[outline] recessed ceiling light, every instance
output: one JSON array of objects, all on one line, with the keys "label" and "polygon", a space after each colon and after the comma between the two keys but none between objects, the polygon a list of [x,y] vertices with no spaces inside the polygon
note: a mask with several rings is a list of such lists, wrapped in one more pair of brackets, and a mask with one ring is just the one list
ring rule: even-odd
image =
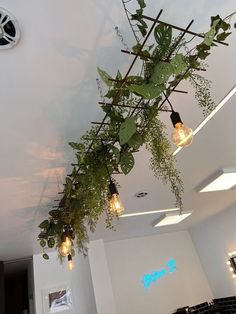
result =
[{"label": "recessed ceiling light", "polygon": [[148,194],[148,192],[141,191],[143,192],[139,192],[134,195],[136,198],[142,198],[147,196]]},{"label": "recessed ceiling light", "polygon": [[179,208],[171,208],[169,209],[162,209],[151,211],[138,212],[134,213],[124,214],[120,216],[120,218],[124,218],[129,217],[138,216],[152,214],[167,212],[179,211]]},{"label": "recessed ceiling light", "polygon": [[[203,120],[193,132],[194,137],[213,117],[226,103],[236,92],[236,86],[234,86],[228,93],[220,102],[212,112]],[[182,151],[182,147],[179,147],[174,151],[173,155],[175,156],[181,149]]]},{"label": "recessed ceiling light", "polygon": [[153,225],[153,227],[157,227],[171,225],[180,223],[182,221],[192,214],[191,212],[187,213],[184,213],[180,215],[178,214],[166,214],[160,215],[162,216],[158,218]]},{"label": "recessed ceiling light", "polygon": [[232,188],[232,187],[236,185],[236,169],[232,170],[233,169],[222,169],[216,173],[213,177],[209,178],[206,183],[199,188],[199,192],[208,192],[217,191],[228,190]]}]

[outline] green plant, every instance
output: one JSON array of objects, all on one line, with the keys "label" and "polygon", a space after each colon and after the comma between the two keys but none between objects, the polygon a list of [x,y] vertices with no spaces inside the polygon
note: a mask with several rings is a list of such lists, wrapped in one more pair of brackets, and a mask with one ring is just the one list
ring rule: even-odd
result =
[{"label": "green plant", "polygon": [[[176,206],[182,210],[183,206],[182,202],[183,184],[179,173],[175,167],[175,161],[171,151],[171,145],[166,135],[165,126],[160,119],[160,113],[166,110],[164,103],[165,97],[169,96],[172,90],[182,80],[189,80],[196,89],[196,96],[205,115],[215,107],[210,95],[209,82],[195,72],[206,65],[202,62],[209,56],[211,49],[215,45],[214,40],[224,41],[230,34],[230,24],[217,15],[211,19],[210,30],[205,34],[202,42],[193,49],[187,51],[187,44],[183,38],[173,36],[172,27],[159,24],[154,29],[154,43],[140,50],[141,46],[139,42],[133,47],[133,52],[138,54],[143,63],[143,67],[138,75],[129,75],[124,79],[119,71],[114,79],[102,69],[98,68],[98,72],[107,89],[105,97],[106,101],[102,107],[105,114],[107,123],[102,128],[94,127],[83,136],[79,142],[70,142],[69,144],[75,152],[76,162],[71,174],[66,177],[63,195],[58,208],[49,212],[49,217],[39,225],[41,231],[38,237],[43,250],[47,247],[59,247],[61,243],[61,235],[66,226],[72,229],[76,237],[78,251],[87,255],[88,230],[94,231],[99,218],[105,212],[107,227],[113,229],[112,222],[113,216],[109,210],[108,201],[110,176],[115,172],[120,172],[126,175],[131,171],[135,163],[135,154],[143,144],[151,154],[150,164],[155,175],[165,183],[169,183],[176,200]],[[146,5],[144,0],[138,0],[139,8],[132,17],[143,36],[147,33],[147,25],[142,15]],[[48,256],[44,251],[43,257],[48,260]]]}]

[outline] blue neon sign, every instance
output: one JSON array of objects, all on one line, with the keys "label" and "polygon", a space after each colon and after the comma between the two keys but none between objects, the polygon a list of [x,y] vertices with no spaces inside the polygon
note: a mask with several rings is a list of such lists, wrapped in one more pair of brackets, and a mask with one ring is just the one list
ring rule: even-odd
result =
[{"label": "blue neon sign", "polygon": [[153,272],[149,274],[145,274],[143,277],[142,282],[145,289],[149,288],[152,283],[157,281],[158,279],[162,278],[166,275],[172,273],[176,270],[176,262],[174,259],[170,259],[167,263],[165,267],[165,268],[162,269],[158,271],[153,271]]}]

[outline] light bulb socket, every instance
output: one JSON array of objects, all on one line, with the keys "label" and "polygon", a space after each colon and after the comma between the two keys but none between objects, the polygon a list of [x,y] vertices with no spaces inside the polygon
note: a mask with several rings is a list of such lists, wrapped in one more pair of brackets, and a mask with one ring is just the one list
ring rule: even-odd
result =
[{"label": "light bulb socket", "polygon": [[111,196],[114,194],[118,194],[119,195],[118,189],[117,188],[115,184],[112,180],[110,180],[109,189]]},{"label": "light bulb socket", "polygon": [[70,253],[68,256],[68,262],[71,261],[72,261],[72,255]]},{"label": "light bulb socket", "polygon": [[67,236],[65,232],[63,232],[61,236],[61,241],[62,243],[66,241],[66,238]]},{"label": "light bulb socket", "polygon": [[173,126],[176,127],[174,126],[178,123],[184,124],[183,123],[180,116],[178,112],[172,111],[171,115],[170,116]]}]

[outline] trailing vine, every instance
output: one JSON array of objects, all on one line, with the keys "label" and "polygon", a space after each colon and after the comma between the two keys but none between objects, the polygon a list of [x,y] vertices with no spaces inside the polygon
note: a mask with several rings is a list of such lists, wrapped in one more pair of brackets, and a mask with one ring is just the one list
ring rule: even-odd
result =
[{"label": "trailing vine", "polygon": [[[109,210],[109,186],[112,174],[119,173],[126,175],[131,171],[135,163],[135,154],[143,144],[151,154],[150,166],[156,176],[165,183],[169,183],[176,200],[176,206],[183,210],[182,198],[183,186],[180,174],[175,167],[175,161],[171,151],[171,145],[166,135],[165,126],[160,118],[161,112],[167,110],[165,103],[166,99],[181,80],[189,80],[196,90],[196,97],[204,114],[208,114],[215,106],[211,99],[209,82],[197,73],[201,67],[205,67],[203,62],[209,56],[211,49],[215,45],[214,40],[223,41],[230,35],[230,25],[227,21],[231,16],[224,20],[217,16],[211,18],[210,30],[206,32],[201,43],[186,53],[186,43],[181,36],[173,37],[172,27],[159,24],[154,28],[154,41],[152,45],[145,45],[142,51],[140,41],[135,44],[132,50],[134,54],[138,54],[143,63],[139,74],[122,77],[119,70],[114,78],[98,67],[98,72],[107,89],[104,97],[102,92],[100,82],[98,81],[99,90],[103,98],[103,109],[106,123],[103,127],[95,126],[83,136],[79,142],[70,142],[69,144],[75,152],[76,162],[71,173],[66,177],[62,199],[59,203],[58,208],[50,211],[49,216],[39,226],[41,231],[38,237],[43,250],[54,247],[60,248],[63,241],[62,234],[67,235],[72,242],[76,241],[78,251],[86,256],[89,230],[94,231],[101,214],[106,213],[106,227],[113,229],[112,221],[115,215]],[[143,11],[146,6],[144,0],[138,0],[139,7],[131,18],[136,24],[143,38],[146,36],[148,26],[143,16]],[[44,251],[43,258],[48,259],[48,254]],[[70,253],[74,255],[74,248]]]}]

